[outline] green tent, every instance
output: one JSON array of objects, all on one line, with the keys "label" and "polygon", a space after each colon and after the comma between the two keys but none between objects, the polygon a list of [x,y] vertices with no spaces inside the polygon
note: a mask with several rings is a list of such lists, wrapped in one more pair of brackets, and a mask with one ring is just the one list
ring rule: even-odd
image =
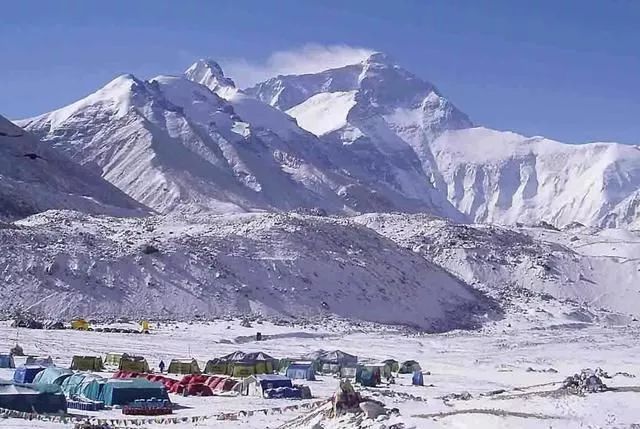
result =
[{"label": "green tent", "polygon": [[389,365],[390,369],[391,372],[395,373],[399,371],[400,366],[398,361],[394,359],[387,359],[382,362],[388,365]]},{"label": "green tent", "polygon": [[421,371],[421,367],[419,363],[417,361],[413,360],[410,360],[403,362],[399,369],[399,373],[404,374],[412,374],[416,371]]},{"label": "green tent", "polygon": [[77,396],[81,399],[85,399],[93,401],[102,401],[101,397],[103,388],[108,381],[109,380],[101,377],[94,377],[90,378],[85,378],[77,390],[78,390]]},{"label": "green tent", "polygon": [[87,371],[102,371],[104,368],[101,357],[91,356],[81,356],[77,355],[73,356],[72,363],[70,369],[74,370]]},{"label": "green tent", "polygon": [[265,353],[261,352],[257,352],[245,353],[241,351],[237,351],[218,359],[222,362],[227,362],[228,364],[227,374],[239,377],[244,377],[255,374],[268,374],[273,373],[274,369],[278,364],[277,360]]},{"label": "green tent", "polygon": [[254,362],[234,362],[232,365],[232,377],[244,378],[256,374],[256,366]]},{"label": "green tent", "polygon": [[172,359],[169,365],[168,369],[168,373],[177,374],[201,374],[197,361],[194,359]]},{"label": "green tent", "polygon": [[94,381],[104,380],[104,378],[94,374],[81,372],[78,372],[65,379],[61,385],[62,390],[68,398],[74,399],[77,398],[83,398],[85,394],[85,389]]},{"label": "green tent", "polygon": [[121,359],[129,354],[125,353],[114,352],[110,352],[108,353],[107,353],[103,362],[105,366],[118,368],[120,364]]},{"label": "green tent", "polygon": [[49,384],[61,386],[65,379],[71,376],[73,373],[72,371],[64,368],[54,367],[48,367],[43,371],[39,372],[36,376],[33,381],[34,384]]},{"label": "green tent", "polygon": [[125,355],[120,361],[119,366],[119,370],[123,371],[132,372],[145,373],[149,372],[149,366],[145,358],[141,356],[133,356]]},{"label": "green tent", "polygon": [[145,379],[137,378],[139,379],[118,380],[110,379],[102,387],[99,399],[108,406],[121,405],[127,405],[137,400],[156,399],[169,399],[165,387],[160,383],[152,382]]},{"label": "green tent", "polygon": [[218,358],[214,358],[216,359],[209,360],[206,364],[204,373],[208,374],[227,374],[228,370],[230,372],[229,363]]}]

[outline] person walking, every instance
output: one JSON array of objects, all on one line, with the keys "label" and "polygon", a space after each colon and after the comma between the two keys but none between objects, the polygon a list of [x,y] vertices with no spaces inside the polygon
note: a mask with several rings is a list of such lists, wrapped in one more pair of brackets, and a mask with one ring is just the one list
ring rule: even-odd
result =
[{"label": "person walking", "polygon": [[159,364],[159,368],[161,373],[164,373],[165,364],[162,359]]}]

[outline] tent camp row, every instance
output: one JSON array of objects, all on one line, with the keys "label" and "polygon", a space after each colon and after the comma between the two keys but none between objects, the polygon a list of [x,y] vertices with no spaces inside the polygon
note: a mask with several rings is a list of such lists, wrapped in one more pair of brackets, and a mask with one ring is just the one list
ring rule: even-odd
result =
[{"label": "tent camp row", "polygon": [[225,394],[229,392],[238,392],[238,381],[225,376],[190,374],[185,376],[180,380],[174,379],[157,374],[147,374],[131,373],[119,371],[112,376],[116,379],[144,378],[150,381],[161,383],[169,393],[179,394],[193,396],[209,396]]},{"label": "tent camp row", "polygon": [[86,371],[101,371],[105,369],[105,367],[114,367],[120,370],[142,372],[149,372],[149,365],[145,358],[141,356],[136,356],[125,353],[115,353],[111,352],[106,355],[105,360],[98,356],[83,356],[77,355],[73,356],[71,367],[72,370]]},{"label": "tent camp row", "polygon": [[168,399],[167,391],[162,384],[143,379],[131,379],[127,380],[111,379],[106,379],[98,375],[85,372],[73,372],[64,368],[49,367],[38,373],[33,380],[33,385],[44,386],[56,386],[70,399],[96,401],[103,402],[106,406],[123,405],[141,399]]}]

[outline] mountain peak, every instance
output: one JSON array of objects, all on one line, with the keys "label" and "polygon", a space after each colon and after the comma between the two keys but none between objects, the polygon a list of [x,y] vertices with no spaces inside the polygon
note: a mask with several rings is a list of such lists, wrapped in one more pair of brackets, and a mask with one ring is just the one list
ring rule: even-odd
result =
[{"label": "mountain peak", "polygon": [[364,64],[369,64],[390,65],[395,65],[394,60],[388,55],[382,52],[375,52],[370,55],[364,60],[361,62]]},{"label": "mountain peak", "polygon": [[223,71],[219,64],[213,60],[209,59],[199,59],[186,70],[184,74],[186,78],[197,83],[204,85],[214,92],[218,93],[221,91],[235,90],[236,86],[233,80],[225,76]]}]

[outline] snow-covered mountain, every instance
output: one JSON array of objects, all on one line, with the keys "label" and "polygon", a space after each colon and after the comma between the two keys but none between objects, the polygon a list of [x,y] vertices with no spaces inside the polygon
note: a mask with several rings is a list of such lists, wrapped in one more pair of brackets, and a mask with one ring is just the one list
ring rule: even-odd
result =
[{"label": "snow-covered mountain", "polygon": [[333,213],[345,213],[395,210],[416,211],[427,210],[455,218],[457,211],[449,204],[399,193],[392,185],[369,175],[358,175],[344,169],[340,154],[320,142],[317,137],[301,128],[288,115],[237,90],[213,61],[199,61],[187,70],[185,77],[160,76],[145,82],[131,75],[120,76],[97,92],[67,107],[20,122],[29,130],[68,154],[79,163],[92,166],[106,179],[137,200],[162,213],[206,211],[220,213],[268,210],[321,209]]},{"label": "snow-covered mountain", "polygon": [[447,131],[430,144],[438,170],[446,186],[447,195],[452,204],[478,222],[513,224],[519,222],[531,224],[543,221],[562,226],[575,222],[602,227],[635,227],[640,220],[640,147],[613,143],[598,143],[571,145],[539,137],[528,138],[514,133],[497,131],[484,128]]},{"label": "snow-covered mountain", "polygon": [[351,154],[345,157],[358,165],[367,165],[367,157],[379,152],[389,157],[399,153],[406,162],[404,170],[412,173],[409,183],[400,182],[400,186],[406,193],[412,187],[433,185],[457,210],[474,221],[506,224],[547,222],[560,226],[576,221],[589,225],[636,226],[640,218],[640,147],[605,143],[582,145],[568,145],[538,137],[528,138],[512,133],[473,127],[467,116],[461,112],[432,85],[406,71],[382,54],[375,54],[361,63],[307,75],[277,76],[244,91],[286,112],[296,119],[299,125],[319,136],[329,146],[341,146]]},{"label": "snow-covered mountain", "polygon": [[148,210],[124,194],[118,189],[90,171],[76,164],[48,145],[39,141],[29,133],[0,116],[0,219],[14,219],[51,209],[73,209],[96,214],[108,214],[116,216],[135,216],[147,214]]},{"label": "snow-covered mountain", "polygon": [[309,318],[331,316],[357,320],[410,325],[433,331],[473,327],[501,313],[495,304],[446,271],[367,228],[344,220],[299,215],[255,214],[216,216],[205,215],[187,220],[160,216],[138,219],[99,218],[71,212],[49,211],[0,228],[0,263],[4,287],[0,289],[1,310],[25,308],[54,316],[83,314],[89,316],[127,315],[189,319],[197,315],[204,317],[254,315]]}]

